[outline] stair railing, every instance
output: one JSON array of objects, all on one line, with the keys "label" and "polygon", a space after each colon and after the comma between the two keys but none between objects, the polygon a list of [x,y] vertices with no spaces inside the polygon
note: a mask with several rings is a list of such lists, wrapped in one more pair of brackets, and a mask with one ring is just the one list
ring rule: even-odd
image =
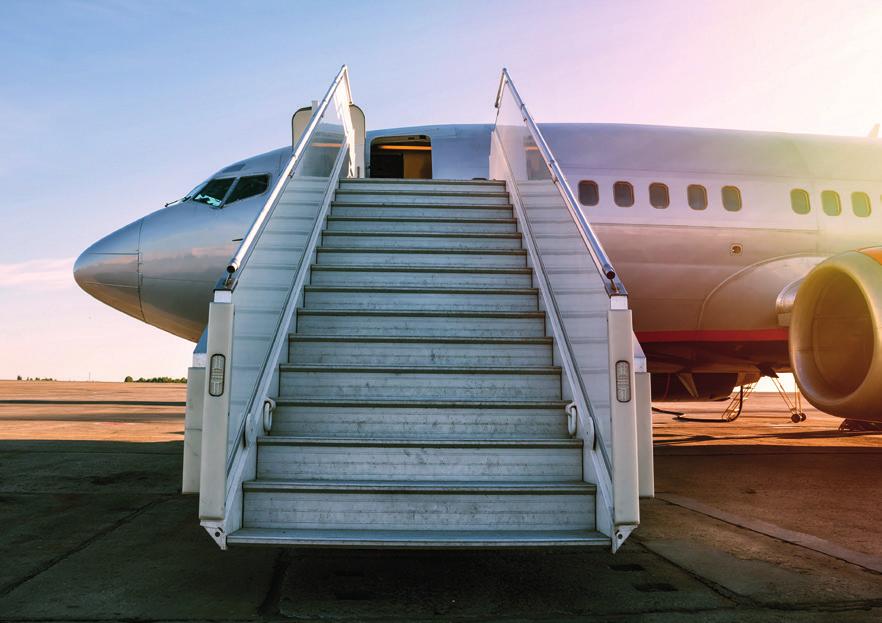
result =
[{"label": "stair railing", "polygon": [[584,479],[597,485],[597,529],[610,536],[614,552],[639,523],[639,494],[637,411],[648,404],[648,377],[641,351],[635,359],[635,342],[627,292],[539,128],[528,111],[507,70],[503,68],[495,104],[497,113],[491,141],[490,178],[506,180],[556,344],[560,360],[569,381],[569,391],[577,412],[576,435],[585,442]]},{"label": "stair railing", "polygon": [[[256,476],[256,438],[270,429],[274,395],[278,395],[278,364],[286,362],[288,337],[326,218],[340,178],[359,175],[357,145],[364,142],[362,123],[354,123],[351,111],[353,106],[347,68],[344,64],[317,106],[273,189],[217,284],[209,311],[199,487],[201,523],[220,546],[226,549],[226,536],[242,526],[242,483]],[[297,258],[295,263],[267,260],[280,252]],[[274,281],[267,283],[267,276],[248,278],[269,265]],[[277,216],[281,205],[285,205],[284,216]],[[264,259],[254,263],[260,253]]]}]

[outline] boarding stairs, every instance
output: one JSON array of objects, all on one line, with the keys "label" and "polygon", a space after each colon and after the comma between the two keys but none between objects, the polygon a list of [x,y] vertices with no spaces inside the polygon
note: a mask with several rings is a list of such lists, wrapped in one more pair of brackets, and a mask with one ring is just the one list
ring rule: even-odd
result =
[{"label": "boarding stairs", "polygon": [[[609,309],[608,278],[591,267],[587,286],[555,288],[538,247],[561,248],[559,236],[541,244],[527,206],[540,206],[543,220],[563,203],[551,180],[518,180],[510,173],[488,180],[397,180],[360,178],[352,151],[346,152],[351,121],[346,118],[349,84],[338,77],[324,110],[313,111],[316,132],[337,126],[326,121],[337,96],[343,147],[326,175],[297,175],[297,162],[271,198],[248,254],[234,261],[212,304],[201,370],[192,367],[188,414],[199,409],[203,423],[198,455],[201,523],[221,547],[251,545],[314,547],[482,548],[589,546],[617,549],[637,524],[637,396],[625,395],[627,408],[614,405],[610,394],[634,380],[635,353],[629,311]],[[564,331],[566,296],[601,301],[578,325],[599,327],[573,340]],[[617,354],[609,347],[614,335],[622,334]],[[570,282],[574,276],[563,264],[557,268]]]},{"label": "boarding stairs", "polygon": [[503,182],[342,181],[331,209],[290,341],[288,363],[279,366],[280,389],[270,434],[257,439],[257,478],[244,484],[244,527],[228,537],[229,544],[326,545],[405,545],[434,546],[538,544],[609,544],[608,538],[594,530],[594,486],[582,481],[582,441],[570,439],[561,393],[561,370],[552,363],[552,348],[507,194]]}]

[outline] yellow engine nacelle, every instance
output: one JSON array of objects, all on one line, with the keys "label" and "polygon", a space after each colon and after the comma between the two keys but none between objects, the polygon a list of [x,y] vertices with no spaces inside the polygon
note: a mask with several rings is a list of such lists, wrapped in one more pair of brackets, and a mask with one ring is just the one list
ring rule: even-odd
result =
[{"label": "yellow engine nacelle", "polygon": [[882,247],[842,253],[821,263],[809,273],[798,289],[791,316],[789,339],[790,360],[799,389],[809,402],[820,410],[844,418],[882,422]]}]

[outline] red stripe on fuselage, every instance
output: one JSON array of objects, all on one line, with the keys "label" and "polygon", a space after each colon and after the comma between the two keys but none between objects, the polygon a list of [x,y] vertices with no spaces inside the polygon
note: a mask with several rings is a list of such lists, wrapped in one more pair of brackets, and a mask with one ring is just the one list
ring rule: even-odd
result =
[{"label": "red stripe on fuselage", "polygon": [[775,328],[773,329],[745,330],[692,330],[670,331],[639,331],[635,334],[641,343],[678,342],[763,342],[788,341],[788,328]]}]

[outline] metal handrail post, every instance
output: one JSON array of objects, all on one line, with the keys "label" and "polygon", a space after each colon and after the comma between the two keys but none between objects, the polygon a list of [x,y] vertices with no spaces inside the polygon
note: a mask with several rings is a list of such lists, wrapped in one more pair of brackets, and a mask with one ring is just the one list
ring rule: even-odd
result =
[{"label": "metal handrail post", "polygon": [[542,154],[543,159],[553,181],[576,221],[589,252],[599,272],[607,279],[606,286],[609,297],[627,297],[627,292],[602,245],[584,214],[568,182],[538,126],[533,119],[512,80],[507,69],[503,68],[495,105],[499,109],[505,86],[507,84],[534,141]]},{"label": "metal handrail post", "polygon": [[250,253],[254,243],[272,211],[288,180],[293,174],[302,154],[312,137],[313,132],[318,125],[335,93],[337,87],[343,79],[346,83],[348,104],[352,103],[347,66],[343,65],[325,94],[320,103],[313,112],[310,120],[301,136],[283,173],[279,178],[272,192],[241,242],[237,250],[228,263],[226,273],[219,284],[219,289],[232,290],[235,286],[237,272]]}]

